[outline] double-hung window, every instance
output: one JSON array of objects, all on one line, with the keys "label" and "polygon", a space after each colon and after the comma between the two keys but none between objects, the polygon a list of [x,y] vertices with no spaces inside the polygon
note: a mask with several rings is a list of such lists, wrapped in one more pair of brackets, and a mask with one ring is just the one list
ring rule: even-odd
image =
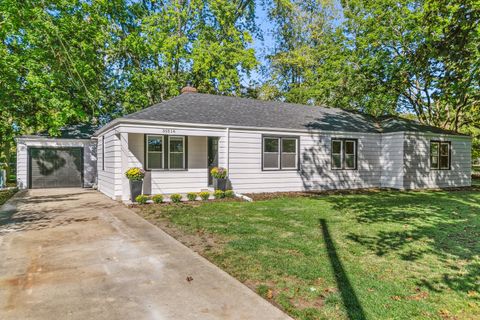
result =
[{"label": "double-hung window", "polygon": [[164,136],[158,135],[147,135],[146,140],[146,146],[147,150],[146,155],[146,166],[147,170],[152,169],[164,169]]},{"label": "double-hung window", "polygon": [[182,170],[186,168],[186,137],[182,136],[152,135],[146,135],[146,169],[149,170],[155,169],[172,170]]},{"label": "double-hung window", "polygon": [[451,166],[450,153],[451,155],[451,143],[448,141],[430,141],[430,165],[431,169],[444,170],[449,170]]},{"label": "double-hung window", "polygon": [[331,168],[334,169],[357,170],[357,139],[337,139],[333,138],[331,144]]},{"label": "double-hung window", "polygon": [[263,137],[263,161],[262,166],[263,170],[298,170],[298,138],[290,137]]},{"label": "double-hung window", "polygon": [[185,137],[181,136],[169,136],[169,169],[177,170],[185,168]]}]

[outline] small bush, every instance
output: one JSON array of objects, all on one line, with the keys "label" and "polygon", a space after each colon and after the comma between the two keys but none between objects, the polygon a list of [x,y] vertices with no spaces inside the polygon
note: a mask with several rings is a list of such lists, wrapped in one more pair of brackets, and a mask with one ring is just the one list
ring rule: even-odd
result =
[{"label": "small bush", "polygon": [[137,203],[142,205],[147,203],[148,199],[149,199],[148,196],[144,195],[140,195],[136,197],[135,200]]},{"label": "small bush", "polygon": [[226,190],[225,193],[225,197],[228,198],[234,198],[235,196],[235,194],[233,190]]},{"label": "small bush", "polygon": [[197,197],[197,193],[192,192],[188,192],[190,193],[187,193],[187,197],[189,201],[195,201]]},{"label": "small bush", "polygon": [[214,190],[214,195],[215,199],[221,199],[225,197],[225,192],[221,190],[216,190],[215,192]]},{"label": "small bush", "polygon": [[181,201],[182,197],[182,195],[180,194],[173,194],[170,196],[170,200],[174,203],[179,203]]},{"label": "small bush", "polygon": [[209,199],[210,195],[210,192],[206,191],[202,191],[204,192],[200,192],[198,195],[201,199],[205,201]]},{"label": "small bush", "polygon": [[152,196],[152,198],[153,202],[157,204],[162,203],[164,199],[163,195],[159,194]]}]

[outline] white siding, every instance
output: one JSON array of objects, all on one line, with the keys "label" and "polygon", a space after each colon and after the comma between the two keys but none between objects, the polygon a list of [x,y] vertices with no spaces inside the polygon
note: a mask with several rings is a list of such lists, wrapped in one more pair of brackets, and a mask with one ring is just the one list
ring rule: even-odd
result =
[{"label": "white siding", "polygon": [[381,145],[382,149],[381,154],[381,165],[382,169],[381,180],[381,187],[386,188],[393,188],[402,189],[404,181],[404,167],[403,163],[404,159],[404,141],[405,137],[403,131],[398,133],[393,133],[383,134],[381,138]]},{"label": "white siding", "polygon": [[[471,138],[462,136],[414,133],[407,133],[404,142],[404,161],[405,165],[404,188],[408,189],[425,188],[450,187],[471,186]],[[430,152],[430,140],[451,141],[451,170],[440,170],[430,169],[430,162],[429,158]]]},{"label": "white siding", "polygon": [[[117,200],[122,194],[121,169],[121,154],[120,141],[118,135],[116,135],[114,131],[107,131],[104,135],[99,136],[97,141],[98,145],[97,147],[98,153],[97,169],[98,173],[98,190],[110,197]],[[102,149],[102,141],[103,137],[105,137],[104,145],[105,143],[105,150]],[[105,163],[103,167],[102,160],[104,157]],[[101,156],[104,151],[103,157]]]},{"label": "white siding", "polygon": [[97,173],[96,165],[97,157],[95,141],[91,140],[58,139],[37,138],[17,138],[17,186],[22,189],[28,188],[28,147],[48,147],[52,148],[67,147],[82,147],[84,152],[84,187],[92,187],[96,182]]},{"label": "white siding", "polygon": [[[341,189],[379,187],[381,172],[380,159],[380,135],[344,134],[300,134],[300,171],[262,171],[262,133],[250,131],[230,130],[230,153],[229,166],[230,172],[229,176],[234,190],[241,192],[265,192]],[[330,166],[330,150],[332,137],[341,138],[353,138],[358,139],[358,170],[332,170]]]},{"label": "white siding", "polygon": [[[403,189],[408,188],[441,187],[470,185],[470,155],[471,141],[470,137],[433,135],[435,139],[444,138],[452,142],[452,171],[433,171],[428,168],[429,158],[429,142],[432,135],[403,133],[372,134],[315,132],[307,133],[286,133],[233,129],[209,129],[205,128],[150,126],[142,125],[117,126],[106,132],[105,172],[101,170],[101,137],[99,137],[99,189],[113,198],[128,199],[128,187],[122,171],[131,166],[144,166],[144,134],[167,134],[188,136],[188,169],[175,171],[163,170],[153,170],[146,173],[143,190],[145,194],[160,194],[183,193],[206,189],[208,184],[207,155],[207,136],[219,136],[219,166],[227,167],[232,188],[240,193],[315,190],[368,188],[383,187]],[[300,137],[300,170],[284,171],[262,171],[262,134]],[[357,170],[331,170],[331,138],[352,138],[358,140],[358,153]]]}]

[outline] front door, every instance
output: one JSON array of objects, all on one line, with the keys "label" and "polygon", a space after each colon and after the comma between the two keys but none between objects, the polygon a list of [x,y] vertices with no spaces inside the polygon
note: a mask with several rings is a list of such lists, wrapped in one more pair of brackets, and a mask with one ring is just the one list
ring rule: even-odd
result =
[{"label": "front door", "polygon": [[210,173],[211,169],[218,166],[218,144],[219,138],[217,137],[208,137],[208,154],[207,158],[208,168],[208,184],[209,186],[213,186],[213,179]]}]

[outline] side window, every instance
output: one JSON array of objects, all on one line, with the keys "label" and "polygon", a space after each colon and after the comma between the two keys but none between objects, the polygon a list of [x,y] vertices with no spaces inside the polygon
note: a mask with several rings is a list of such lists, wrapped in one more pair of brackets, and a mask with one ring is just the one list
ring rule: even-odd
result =
[{"label": "side window", "polygon": [[449,170],[451,167],[451,157],[450,159],[451,151],[451,143],[448,141],[430,141],[430,168],[438,170]]},{"label": "side window", "polygon": [[331,144],[331,168],[334,169],[357,170],[357,140],[353,139],[337,139],[333,138]]}]

